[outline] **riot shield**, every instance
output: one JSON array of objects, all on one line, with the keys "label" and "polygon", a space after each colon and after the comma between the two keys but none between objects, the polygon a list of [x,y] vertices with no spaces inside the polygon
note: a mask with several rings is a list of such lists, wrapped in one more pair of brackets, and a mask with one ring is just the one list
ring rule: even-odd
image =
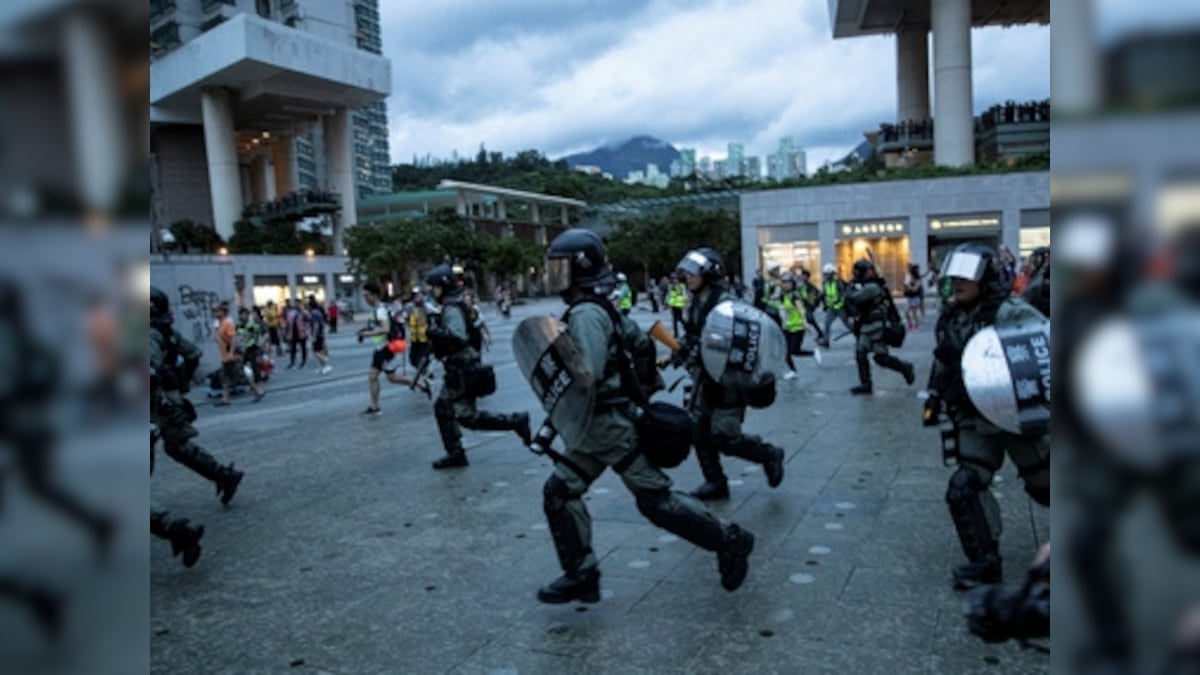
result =
[{"label": "riot shield", "polygon": [[562,324],[553,317],[529,317],[519,324],[512,338],[513,354],[520,370],[533,389],[553,425],[569,447],[579,444],[584,438],[591,424],[595,399],[595,379],[585,363],[577,346]]},{"label": "riot shield", "polygon": [[700,354],[704,370],[713,380],[734,391],[745,391],[756,388],[767,374],[781,372],[785,369],[787,348],[785,336],[777,323],[763,311],[741,302],[723,301],[715,306],[707,317],[701,333]]},{"label": "riot shield", "polygon": [[963,351],[961,366],[963,384],[971,401],[983,417],[1000,428],[1015,434],[1034,435],[1048,432],[1050,419],[1050,321],[1043,320],[1002,327],[987,327],[971,337]]}]

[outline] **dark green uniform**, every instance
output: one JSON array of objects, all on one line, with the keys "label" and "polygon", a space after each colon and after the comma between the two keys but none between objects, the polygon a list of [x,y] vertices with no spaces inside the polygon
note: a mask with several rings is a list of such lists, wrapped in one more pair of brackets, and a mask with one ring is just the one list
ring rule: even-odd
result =
[{"label": "dark green uniform", "polygon": [[447,456],[434,463],[434,468],[446,468],[467,465],[460,426],[475,430],[509,430],[518,432],[527,446],[530,441],[529,419],[527,413],[497,414],[478,410],[476,404],[477,398],[468,385],[474,371],[482,366],[480,354],[471,343],[470,320],[465,307],[457,296],[444,300],[440,319],[430,326],[428,333],[432,346],[433,354],[443,362],[445,373],[442,387],[434,404],[434,412],[439,431]]},{"label": "dark green uniform", "polygon": [[915,372],[912,364],[889,354],[889,349],[883,338],[886,323],[899,321],[899,317],[890,316],[893,310],[888,289],[883,280],[877,277],[865,280],[857,280],[848,285],[845,296],[847,309],[856,322],[856,361],[860,382],[859,388],[869,392],[873,386],[868,355],[872,355],[876,364],[902,374],[909,385],[915,380]]},{"label": "dark green uniform", "polygon": [[191,441],[198,433],[191,423],[195,418],[193,409],[183,396],[203,353],[198,347],[185,339],[175,329],[151,327],[150,332],[150,363],[152,379],[151,404],[151,422],[157,425],[167,455],[215,484],[223,503],[229,503],[243,475],[231,465],[221,465],[208,453]]},{"label": "dark green uniform", "polygon": [[1050,447],[1048,435],[1022,436],[999,429],[982,417],[971,402],[962,383],[961,362],[963,349],[974,334],[990,325],[1001,326],[1045,318],[1037,310],[1022,300],[1010,298],[996,305],[980,301],[969,307],[952,304],[940,315],[936,330],[937,343],[930,381],[931,393],[940,399],[953,422],[958,436],[958,468],[950,478],[946,500],[964,552],[975,570],[992,569],[998,576],[1000,563],[998,544],[1002,527],[998,504],[989,489],[995,472],[1002,466],[1006,453],[1017,466],[1027,492],[1040,503],[1048,506],[1050,497]]},{"label": "dark green uniform", "polygon": [[[630,418],[630,401],[622,391],[613,321],[608,313],[595,302],[586,301],[573,304],[567,314],[567,328],[590,372],[603,374],[597,377],[597,406],[585,441],[567,449],[544,486],[544,508],[565,578],[555,584],[577,583],[582,579],[598,580],[597,559],[592,549],[591,521],[582,496],[607,467],[614,467],[627,489],[635,496],[638,510],[654,524],[717,554],[723,577],[738,575],[729,567],[741,564],[740,576],[745,574],[745,559],[754,538],[734,524],[723,525],[692,496],[671,490],[672,482],[668,476],[639,452],[637,430]],[[650,339],[631,320],[622,317],[621,333],[626,346]],[[558,602],[552,586],[538,595],[545,602]]]},{"label": "dark green uniform", "polygon": [[703,288],[695,294],[687,310],[685,322],[686,336],[685,340],[686,350],[696,355],[687,365],[694,387],[691,410],[695,419],[695,450],[706,483],[693,494],[703,499],[728,498],[728,483],[720,462],[720,454],[739,457],[762,465],[771,487],[777,487],[782,480],[784,453],[781,449],[756,436],[743,434],[741,427],[745,417],[746,402],[743,394],[722,387],[705,373],[698,359],[698,345],[705,320],[714,307],[721,302],[735,300],[734,295],[721,285],[715,284]]}]

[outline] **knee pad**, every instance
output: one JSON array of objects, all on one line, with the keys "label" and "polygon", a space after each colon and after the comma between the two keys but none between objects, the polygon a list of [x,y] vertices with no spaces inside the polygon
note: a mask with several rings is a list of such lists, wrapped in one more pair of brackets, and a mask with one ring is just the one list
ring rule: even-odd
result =
[{"label": "knee pad", "polygon": [[557,474],[553,474],[545,481],[543,492],[545,513],[549,515],[562,512],[568,502],[579,499],[579,495],[572,492],[569,486]]},{"label": "knee pad", "polygon": [[963,465],[960,465],[950,477],[945,498],[947,503],[951,505],[959,505],[971,502],[976,499],[978,495],[986,489],[982,479],[977,473]]}]

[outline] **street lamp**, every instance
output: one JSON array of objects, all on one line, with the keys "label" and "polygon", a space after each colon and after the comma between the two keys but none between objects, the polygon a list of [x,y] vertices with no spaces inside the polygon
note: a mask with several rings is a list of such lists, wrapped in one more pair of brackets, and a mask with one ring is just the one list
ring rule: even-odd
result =
[{"label": "street lamp", "polygon": [[306,257],[310,258],[314,257],[315,253],[313,249],[312,248],[308,248],[305,253]]},{"label": "street lamp", "polygon": [[224,256],[228,255],[228,249],[225,247],[220,247],[218,250],[218,254],[222,256]]}]

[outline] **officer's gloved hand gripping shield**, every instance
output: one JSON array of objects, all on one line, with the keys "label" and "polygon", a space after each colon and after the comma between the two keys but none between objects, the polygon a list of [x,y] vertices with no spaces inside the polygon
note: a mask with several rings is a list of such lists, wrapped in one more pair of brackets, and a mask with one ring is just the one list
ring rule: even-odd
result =
[{"label": "officer's gloved hand gripping shield", "polygon": [[[749,398],[756,399],[768,389],[773,395],[775,375],[785,369],[787,352],[786,339],[781,329],[770,316],[755,307],[734,301],[722,301],[708,314],[701,335],[700,350],[701,362],[706,373],[724,388],[747,394]],[[751,405],[759,406],[764,401],[750,400]]]},{"label": "officer's gloved hand gripping shield", "polygon": [[538,397],[553,426],[563,438],[568,447],[582,443],[591,424],[595,401],[596,384],[594,375],[589,371],[578,347],[562,323],[552,317],[530,317],[521,322],[514,333],[512,343],[514,356],[520,370]]}]

